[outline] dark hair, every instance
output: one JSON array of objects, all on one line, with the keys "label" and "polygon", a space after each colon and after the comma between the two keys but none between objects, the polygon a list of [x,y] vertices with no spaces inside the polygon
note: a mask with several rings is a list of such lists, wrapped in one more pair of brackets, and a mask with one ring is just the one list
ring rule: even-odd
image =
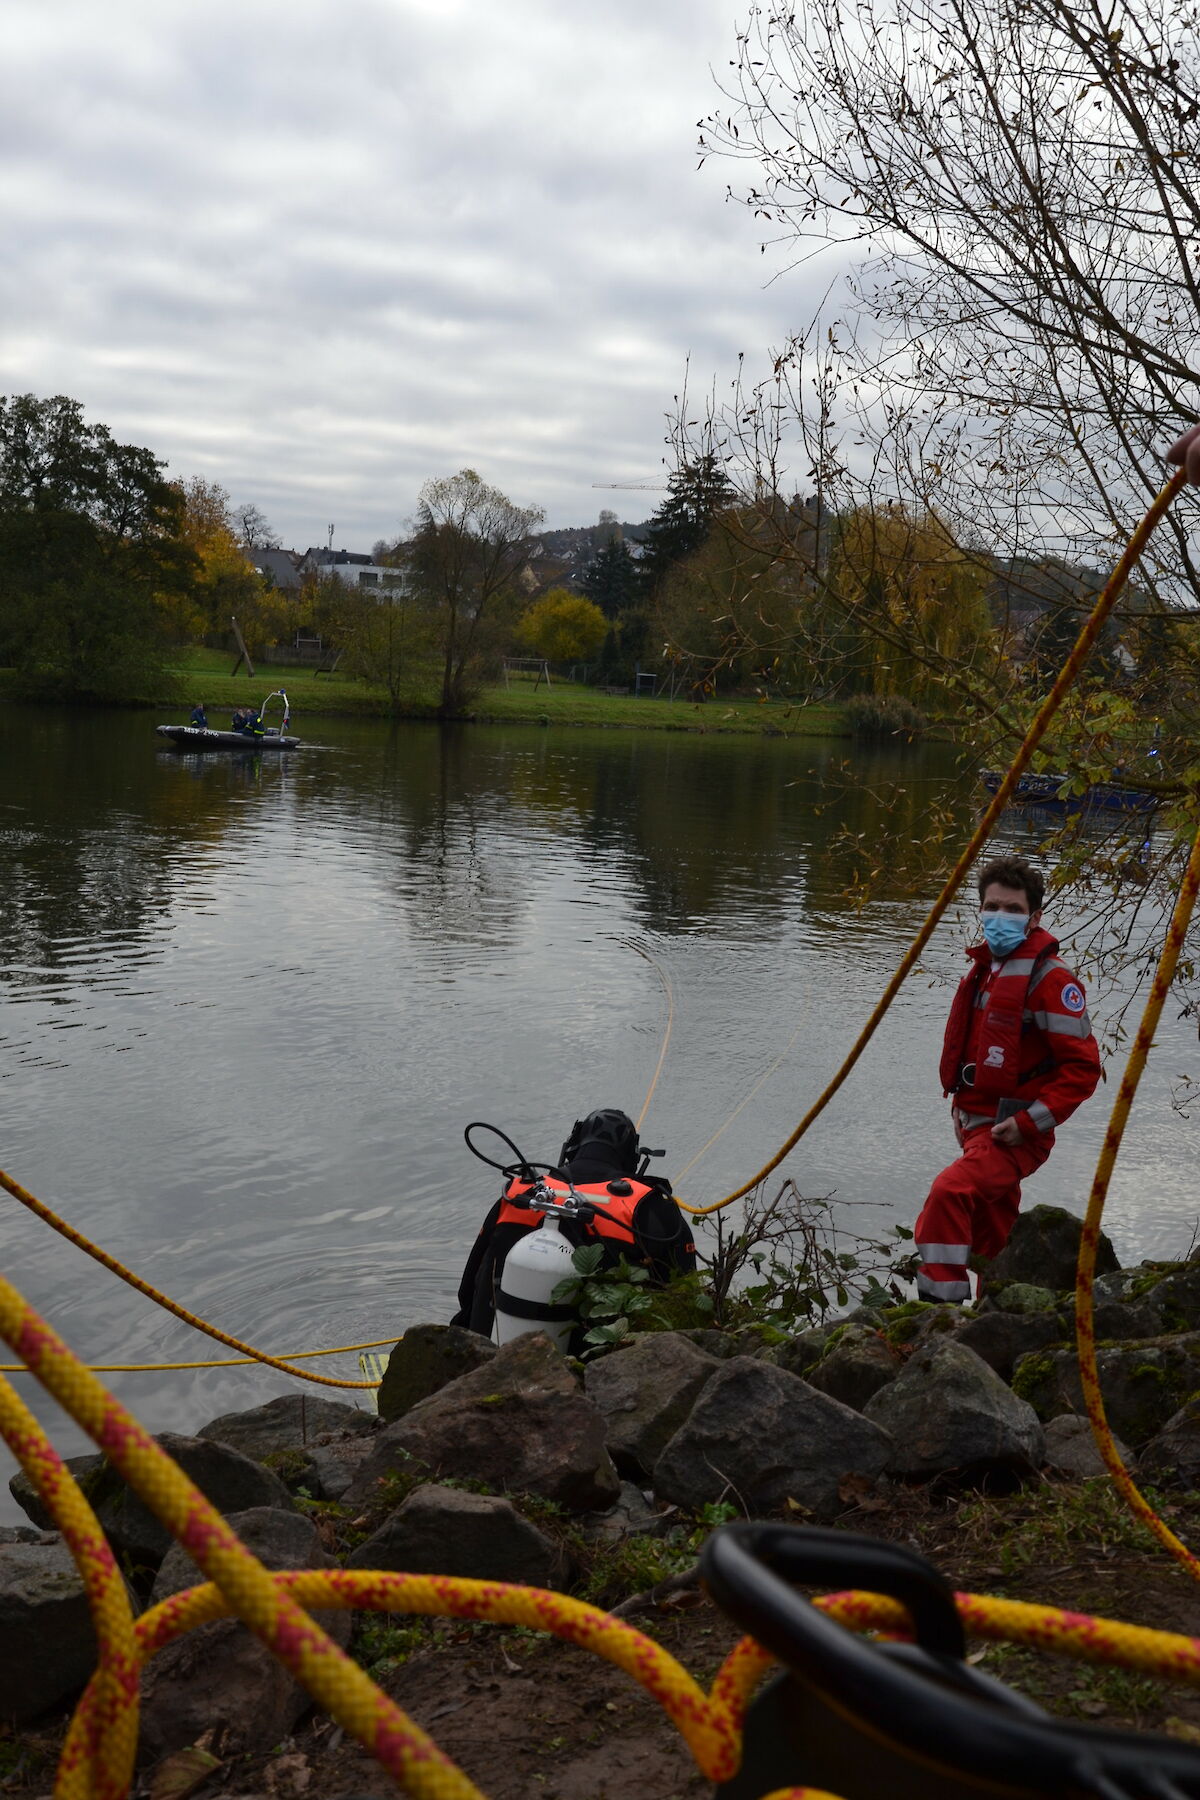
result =
[{"label": "dark hair", "polygon": [[986,889],[994,884],[1021,890],[1027,898],[1031,915],[1042,908],[1045,890],[1045,881],[1041,872],[1020,856],[1008,855],[993,859],[979,872],[977,880],[979,899],[983,901]]}]

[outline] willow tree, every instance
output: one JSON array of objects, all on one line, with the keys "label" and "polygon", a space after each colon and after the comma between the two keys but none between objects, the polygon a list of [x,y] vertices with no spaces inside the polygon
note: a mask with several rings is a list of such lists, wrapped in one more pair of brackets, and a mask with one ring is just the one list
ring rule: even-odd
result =
[{"label": "willow tree", "polygon": [[832,542],[816,605],[829,614],[831,627],[850,637],[848,660],[859,665],[859,689],[876,694],[901,694],[922,702],[943,695],[938,666],[943,662],[960,669],[991,661],[992,629],[985,593],[989,575],[980,558],[962,547],[935,511],[913,514],[900,505],[876,506],[862,504],[837,519],[831,528]]}]

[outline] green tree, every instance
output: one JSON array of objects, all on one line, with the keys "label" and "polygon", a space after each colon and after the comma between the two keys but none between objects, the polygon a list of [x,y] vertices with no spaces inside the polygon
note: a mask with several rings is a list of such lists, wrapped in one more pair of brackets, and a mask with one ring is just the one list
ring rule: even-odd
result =
[{"label": "green tree", "polygon": [[79,403],[62,395],[46,400],[30,394],[0,399],[0,659],[15,666],[28,690],[56,696],[113,700],[146,694],[162,686],[165,643],[161,598],[189,591],[197,564],[182,535],[183,497],[163,476],[163,465],[144,447],[118,444],[104,426],[87,424]]},{"label": "green tree", "polygon": [[567,589],[553,588],[533,602],[521,619],[518,629],[518,639],[536,654],[556,663],[586,662],[592,658],[604,641],[607,629],[604,613],[590,600]]},{"label": "green tree", "polygon": [[439,717],[454,717],[462,713],[480,677],[486,656],[499,645],[506,607],[513,602],[515,580],[533,548],[533,529],[545,516],[539,508],[519,508],[497,489],[486,484],[474,470],[465,469],[455,476],[428,481],[420,493],[416,531],[404,552],[416,591],[428,604],[442,664]]},{"label": "green tree", "polygon": [[756,544],[753,527],[744,533],[733,511],[724,513],[698,548],[672,566],[660,586],[651,612],[649,636],[693,693],[700,698],[720,687],[755,683],[793,690],[810,685],[809,661],[798,631],[798,584],[794,567]]},{"label": "green tree", "polygon": [[832,626],[846,690],[927,700],[943,688],[942,668],[970,669],[991,650],[991,621],[984,596],[990,572],[986,561],[961,548],[937,512],[914,513],[900,506],[861,505],[840,517],[833,527],[826,582],[816,604]]},{"label": "green tree", "polygon": [[353,589],[333,574],[307,589],[313,608],[312,615],[322,634],[340,647],[346,672],[386,688],[393,710],[400,710],[405,700],[422,687],[435,641],[435,625],[427,606],[405,589]]},{"label": "green tree", "polygon": [[635,602],[639,589],[637,564],[624,540],[613,536],[583,571],[582,584],[584,593],[602,612],[607,620],[615,620]]},{"label": "green tree", "polygon": [[709,448],[695,456],[681,461],[668,480],[668,495],[649,522],[643,555],[637,566],[639,587],[644,598],[653,596],[671,567],[701,547],[717,517],[733,503],[735,494],[717,455]]}]

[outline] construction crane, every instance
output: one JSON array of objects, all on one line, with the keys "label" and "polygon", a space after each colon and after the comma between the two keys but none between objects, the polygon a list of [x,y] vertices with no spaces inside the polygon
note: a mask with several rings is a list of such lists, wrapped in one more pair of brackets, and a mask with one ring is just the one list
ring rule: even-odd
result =
[{"label": "construction crane", "polygon": [[632,489],[654,491],[664,491],[669,487],[669,483],[649,482],[633,482],[625,483],[608,482],[604,483],[592,483],[592,487],[598,489]]}]

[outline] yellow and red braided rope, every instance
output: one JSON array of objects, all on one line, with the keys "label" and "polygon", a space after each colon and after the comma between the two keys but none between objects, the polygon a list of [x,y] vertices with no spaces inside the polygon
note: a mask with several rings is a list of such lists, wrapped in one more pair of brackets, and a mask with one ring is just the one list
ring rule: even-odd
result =
[{"label": "yellow and red braided rope", "polygon": [[1200,1580],[1200,1561],[1176,1536],[1141,1493],[1120,1456],[1107,1421],[1097,1365],[1094,1325],[1094,1275],[1096,1254],[1104,1206],[1119,1147],[1200,890],[1200,831],[1197,832],[1143,1013],[1111,1113],[1090,1193],[1080,1248],[1076,1284],[1076,1338],[1083,1395],[1095,1442],[1118,1490],[1130,1508],[1174,1558]]}]

